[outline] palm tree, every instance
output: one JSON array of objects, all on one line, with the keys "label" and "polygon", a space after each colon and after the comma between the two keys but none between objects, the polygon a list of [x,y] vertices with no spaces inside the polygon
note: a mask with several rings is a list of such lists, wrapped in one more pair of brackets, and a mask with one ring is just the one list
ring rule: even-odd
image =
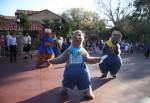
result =
[{"label": "palm tree", "polygon": [[24,30],[29,30],[30,26],[31,26],[31,22],[29,18],[29,15],[23,12],[24,13],[21,13],[19,17],[20,17],[20,26],[24,32]]},{"label": "palm tree", "polygon": [[48,19],[43,19],[42,22],[43,25],[50,25],[50,20]]},{"label": "palm tree", "polygon": [[4,21],[4,18],[1,14],[0,16],[0,25],[3,25]]}]

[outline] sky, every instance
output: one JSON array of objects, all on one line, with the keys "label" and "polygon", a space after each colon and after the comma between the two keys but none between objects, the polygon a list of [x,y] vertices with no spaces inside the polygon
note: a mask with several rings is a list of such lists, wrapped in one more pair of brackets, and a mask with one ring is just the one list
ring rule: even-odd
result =
[{"label": "sky", "polygon": [[[84,8],[84,10],[93,11],[97,12],[99,15],[101,19],[108,19],[108,17],[102,13],[103,12],[99,10],[97,5],[96,2],[98,0],[0,0],[0,15],[9,16],[13,16],[15,15],[15,11],[18,9],[27,10],[40,11],[46,9],[47,9],[59,15],[66,10],[69,10],[71,8]],[[111,0],[112,2],[112,8],[116,9],[117,3],[118,0]],[[126,5],[130,1],[134,1],[132,0],[121,0],[122,7]],[[112,22],[110,21],[106,22],[110,25],[112,25]],[[102,0],[107,3],[108,5],[108,0]]]},{"label": "sky", "polygon": [[47,9],[57,14],[61,14],[62,12],[71,8],[84,8],[86,10],[96,11],[96,1],[94,0],[0,0],[0,15],[13,16],[14,16],[14,14],[16,10],[16,9],[31,10],[39,11],[42,10]]}]

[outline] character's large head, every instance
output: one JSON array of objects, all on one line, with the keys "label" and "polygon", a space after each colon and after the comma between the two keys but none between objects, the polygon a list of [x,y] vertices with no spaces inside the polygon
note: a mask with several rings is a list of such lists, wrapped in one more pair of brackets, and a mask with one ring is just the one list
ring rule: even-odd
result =
[{"label": "character's large head", "polygon": [[73,32],[72,35],[72,45],[76,46],[77,47],[81,47],[83,43],[84,39],[84,35],[81,30],[77,30]]},{"label": "character's large head", "polygon": [[121,42],[122,36],[122,34],[118,31],[113,31],[111,35],[112,43],[115,45]]},{"label": "character's large head", "polygon": [[52,31],[49,25],[45,25],[44,28],[44,33],[48,35],[52,33]]}]

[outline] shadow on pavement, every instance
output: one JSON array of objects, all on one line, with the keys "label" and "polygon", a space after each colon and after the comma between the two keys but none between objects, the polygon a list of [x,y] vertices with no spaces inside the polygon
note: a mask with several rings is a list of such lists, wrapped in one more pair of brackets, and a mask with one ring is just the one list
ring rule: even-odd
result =
[{"label": "shadow on pavement", "polygon": [[94,90],[102,86],[108,82],[114,79],[112,78],[108,78],[102,79],[99,77],[93,77],[92,79],[91,77],[92,87],[93,91]]},{"label": "shadow on pavement", "polygon": [[14,85],[21,82],[27,81],[33,78],[29,77],[22,77],[20,78],[14,78],[7,80],[4,79],[0,80],[0,86],[13,85],[14,83]]},{"label": "shadow on pavement", "polygon": [[145,78],[149,76],[150,72],[149,66],[150,68],[150,63],[149,63],[150,61],[143,56],[143,54],[138,54],[140,55],[136,55],[133,57],[129,57],[125,59],[123,59],[123,62],[122,67],[120,71],[120,75],[121,79],[126,80],[140,80],[141,78]]},{"label": "shadow on pavement", "polygon": [[36,57],[35,57],[31,59],[25,59],[27,60],[19,58],[18,59],[16,62],[12,63],[11,64],[8,60],[8,58],[4,58],[0,60],[0,78],[8,77],[16,74],[22,72],[31,71],[40,69],[44,68],[43,69],[47,66],[44,65],[40,67],[42,68],[37,68],[36,65]]},{"label": "shadow on pavement", "polygon": [[[68,95],[67,97],[63,97],[59,94],[60,90],[61,87],[57,87],[57,88],[52,89],[48,91],[42,93],[36,96],[26,100],[18,102],[19,103],[65,103],[63,102],[68,103],[79,103],[81,101],[89,101],[87,100],[83,100],[82,96],[80,95],[78,90],[76,89],[72,90],[74,91],[70,91],[69,90]],[[113,79],[110,78],[106,79],[102,79],[102,81],[99,77],[95,77],[91,79],[92,82],[92,86],[93,90],[94,90],[101,87],[102,86],[106,83],[110,81],[111,80]]]},{"label": "shadow on pavement", "polygon": [[59,91],[61,87],[56,87],[58,88],[55,88],[40,94],[36,96],[26,100],[18,102],[16,103],[65,103],[63,102],[68,103],[78,103],[78,99],[77,101],[78,97],[77,99],[75,94],[75,96],[70,95],[70,92],[68,97],[62,97],[59,93]]}]

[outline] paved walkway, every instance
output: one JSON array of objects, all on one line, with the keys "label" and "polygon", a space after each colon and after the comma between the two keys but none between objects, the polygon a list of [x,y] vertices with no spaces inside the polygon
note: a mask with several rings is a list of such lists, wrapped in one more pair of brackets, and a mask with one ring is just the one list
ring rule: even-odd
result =
[{"label": "paved walkway", "polygon": [[[134,55],[124,56],[123,60],[123,64],[121,70],[118,75],[119,76],[115,79],[111,79],[109,75],[108,78],[104,79],[101,80],[100,77],[101,73],[100,73],[98,65],[96,64],[89,65],[89,67],[91,74],[92,86],[94,93],[94,95],[97,97],[93,100],[87,101],[82,101],[78,91],[76,88],[74,91],[70,91],[68,99],[65,99],[60,96],[59,93],[61,82],[63,75],[64,68],[64,64],[59,65],[55,65],[54,67],[50,69],[48,68],[44,68],[38,69],[34,67],[36,58],[30,59],[25,60],[20,57],[16,63],[9,63],[9,59],[7,58],[0,59],[0,103],[80,103],[78,102],[87,103],[129,103],[125,101],[131,101],[135,99],[141,98],[148,97],[150,96],[150,59],[145,59],[145,57],[141,54],[136,54]],[[141,103],[150,103],[150,102],[138,102]]]}]

